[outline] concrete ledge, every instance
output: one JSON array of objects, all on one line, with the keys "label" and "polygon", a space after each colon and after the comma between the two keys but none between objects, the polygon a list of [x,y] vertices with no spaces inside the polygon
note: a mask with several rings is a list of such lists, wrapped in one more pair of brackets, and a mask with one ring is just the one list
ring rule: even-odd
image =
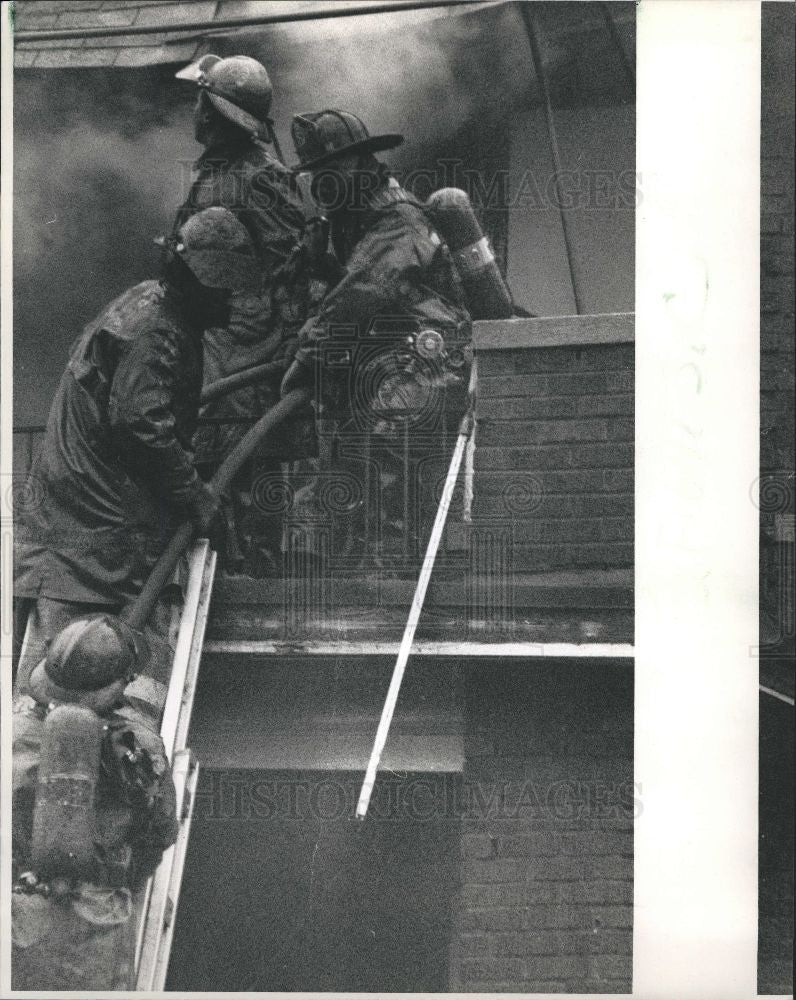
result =
[{"label": "concrete ledge", "polygon": [[[432,640],[413,643],[412,656],[471,658],[477,657],[570,659],[581,658],[620,660],[635,657],[632,643],[581,643],[485,642],[467,641],[449,642]],[[339,657],[364,656],[395,656],[399,651],[401,642],[355,641],[327,641],[211,640],[204,645],[205,654],[264,657],[305,657],[312,656]]]},{"label": "concrete ledge", "polygon": [[[524,648],[563,644],[567,647],[633,643],[633,610],[622,608],[575,608],[519,609],[510,605],[506,607],[475,608],[465,607],[425,607],[417,630],[414,648],[438,649],[441,642],[444,646],[509,644]],[[399,643],[405,629],[408,605],[366,608],[333,604],[309,607],[233,605],[213,601],[204,649],[214,649],[217,642],[264,642],[271,648],[283,651],[306,651],[308,643],[327,649],[380,649],[382,645]],[[501,595],[486,595],[495,606]]]},{"label": "concrete ledge", "polygon": [[[617,608],[632,610],[634,604],[634,581],[631,567],[599,570],[578,570],[512,574],[510,582],[516,608],[548,608]],[[291,594],[297,599],[305,592],[308,580],[261,579],[218,574],[214,585],[213,604],[234,607],[251,605],[264,610],[282,606]],[[382,607],[409,607],[416,584],[416,579],[380,579],[376,576],[364,575],[359,579],[333,578],[327,581],[334,605],[341,607],[361,607],[366,610]],[[466,583],[461,575],[453,579],[431,579],[425,606],[441,608],[466,606],[469,600]],[[477,592],[486,592],[495,581],[478,575],[469,582]]]},{"label": "concrete ledge", "polygon": [[634,343],[635,313],[615,313],[609,314],[564,316],[475,321],[473,325],[473,343],[476,351],[509,350],[566,346],[583,346]]}]

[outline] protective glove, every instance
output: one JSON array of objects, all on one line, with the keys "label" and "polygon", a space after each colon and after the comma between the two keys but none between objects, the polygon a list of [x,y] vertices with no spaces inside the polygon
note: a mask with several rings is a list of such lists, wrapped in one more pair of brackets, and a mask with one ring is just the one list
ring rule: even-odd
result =
[{"label": "protective glove", "polygon": [[311,366],[304,363],[295,358],[282,380],[280,387],[280,395],[283,399],[288,393],[297,388],[304,387],[310,387],[313,379],[313,371]]}]

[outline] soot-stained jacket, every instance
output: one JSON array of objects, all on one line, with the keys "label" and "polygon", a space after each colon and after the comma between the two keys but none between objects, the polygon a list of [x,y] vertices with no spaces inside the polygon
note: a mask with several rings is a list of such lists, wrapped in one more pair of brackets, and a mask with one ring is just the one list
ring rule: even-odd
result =
[{"label": "soot-stained jacket", "polygon": [[44,437],[30,474],[28,485],[17,506],[15,584],[16,595],[120,605],[134,597],[178,525],[186,519],[201,487],[193,463],[191,444],[196,424],[202,380],[202,330],[190,325],[176,290],[151,280],[128,290],[85,327],[73,347],[52,404]]},{"label": "soot-stained jacket", "polygon": [[265,146],[242,131],[238,135],[208,147],[194,164],[195,176],[186,199],[177,212],[173,227],[175,232],[193,215],[209,207],[223,207],[235,214],[249,232],[265,268],[271,269],[274,263],[287,258],[296,243],[304,221],[300,197],[292,173],[270,154]]},{"label": "soot-stained jacket", "polygon": [[[308,321],[299,334],[298,361],[319,366],[321,380],[337,378],[328,368],[337,344],[359,344],[354,354],[367,363],[380,338],[375,329],[415,331],[433,329],[442,335],[449,358],[458,358],[458,365],[449,364],[448,357],[439,366],[448,388],[456,387],[454,394],[463,397],[469,375],[471,320],[466,309],[463,288],[448,248],[422,207],[391,178],[385,177],[385,184],[371,200],[368,207],[335,221],[332,232],[333,245],[344,271],[341,279],[328,293],[317,316]],[[359,391],[349,385],[349,393]]]},{"label": "soot-stained jacket", "polygon": [[[205,335],[205,383],[210,383],[250,364],[290,357],[295,347],[295,335],[320,297],[318,286],[306,271],[295,266],[297,246],[304,222],[301,199],[292,173],[270,154],[264,145],[242,131],[209,147],[195,163],[195,176],[187,198],[178,211],[174,223],[175,233],[192,215],[208,207],[224,207],[236,215],[252,236],[262,268],[262,285],[256,293],[232,294],[229,326],[209,329]],[[270,381],[242,388],[205,406],[202,417],[235,423],[214,423],[201,427],[196,439],[197,461],[214,465],[222,461],[252,423],[277,401],[279,378],[278,373]],[[294,448],[287,443],[287,427],[280,435],[285,447],[270,445],[271,451],[293,455]],[[293,426],[293,439],[299,430]]]}]

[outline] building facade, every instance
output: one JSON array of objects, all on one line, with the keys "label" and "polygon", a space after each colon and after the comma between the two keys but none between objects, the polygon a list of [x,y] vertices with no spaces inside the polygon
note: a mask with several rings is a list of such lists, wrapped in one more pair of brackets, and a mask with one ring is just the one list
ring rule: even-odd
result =
[{"label": "building facade", "polygon": [[[399,13],[295,24],[222,28],[228,19],[308,9],[308,4],[142,3],[18,3],[16,321],[18,468],[23,472],[71,341],[85,321],[122,288],[152,274],[151,236],[165,229],[191,175],[190,94],[179,89],[172,73],[200,52],[246,53],[264,61],[274,78],[276,126],[285,135],[291,113],[327,106],[351,107],[374,130],[404,131],[406,147],[389,161],[417,195],[451,184],[468,190],[525,318],[476,324],[474,343],[479,371],[477,430],[461,494],[457,493],[368,819],[350,818],[413,590],[412,582],[332,573],[322,581],[278,582],[222,577],[216,583],[189,741],[202,769],[167,985],[174,990],[556,991],[628,993],[632,985],[633,820],[643,800],[633,781],[633,255],[636,204],[633,4],[486,4],[451,12]],[[204,22],[215,31],[176,32],[177,22]],[[74,30],[75,37],[35,38],[36,31]],[[113,25],[113,35],[78,34]]]}]

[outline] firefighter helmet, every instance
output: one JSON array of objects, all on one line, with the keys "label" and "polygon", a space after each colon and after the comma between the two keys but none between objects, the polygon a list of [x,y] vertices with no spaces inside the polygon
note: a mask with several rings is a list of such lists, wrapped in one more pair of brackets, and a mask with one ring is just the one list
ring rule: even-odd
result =
[{"label": "firefighter helmet", "polygon": [[202,285],[209,288],[236,291],[254,291],[260,279],[254,243],[247,229],[229,210],[217,206],[205,209],[190,217],[180,228],[176,237],[167,242],[168,246],[180,257]]},{"label": "firefighter helmet", "polygon": [[296,172],[312,171],[341,157],[356,153],[376,152],[400,145],[403,141],[403,136],[394,132],[371,136],[361,119],[350,112],[330,109],[318,112],[294,115],[290,132],[300,161],[295,168]]},{"label": "firefighter helmet", "polygon": [[247,56],[239,55],[224,58],[211,54],[207,54],[178,72],[176,78],[193,81],[206,94],[213,105],[225,118],[262,139],[270,142],[272,124],[269,117],[273,91],[269,76],[264,66],[256,60]]},{"label": "firefighter helmet", "polygon": [[75,703],[100,711],[110,707],[120,696],[125,686],[134,678],[137,668],[139,649],[135,632],[117,616],[101,613],[71,622],[51,642],[46,657],[34,668],[29,681],[29,688],[33,698],[42,703],[53,701]]}]

